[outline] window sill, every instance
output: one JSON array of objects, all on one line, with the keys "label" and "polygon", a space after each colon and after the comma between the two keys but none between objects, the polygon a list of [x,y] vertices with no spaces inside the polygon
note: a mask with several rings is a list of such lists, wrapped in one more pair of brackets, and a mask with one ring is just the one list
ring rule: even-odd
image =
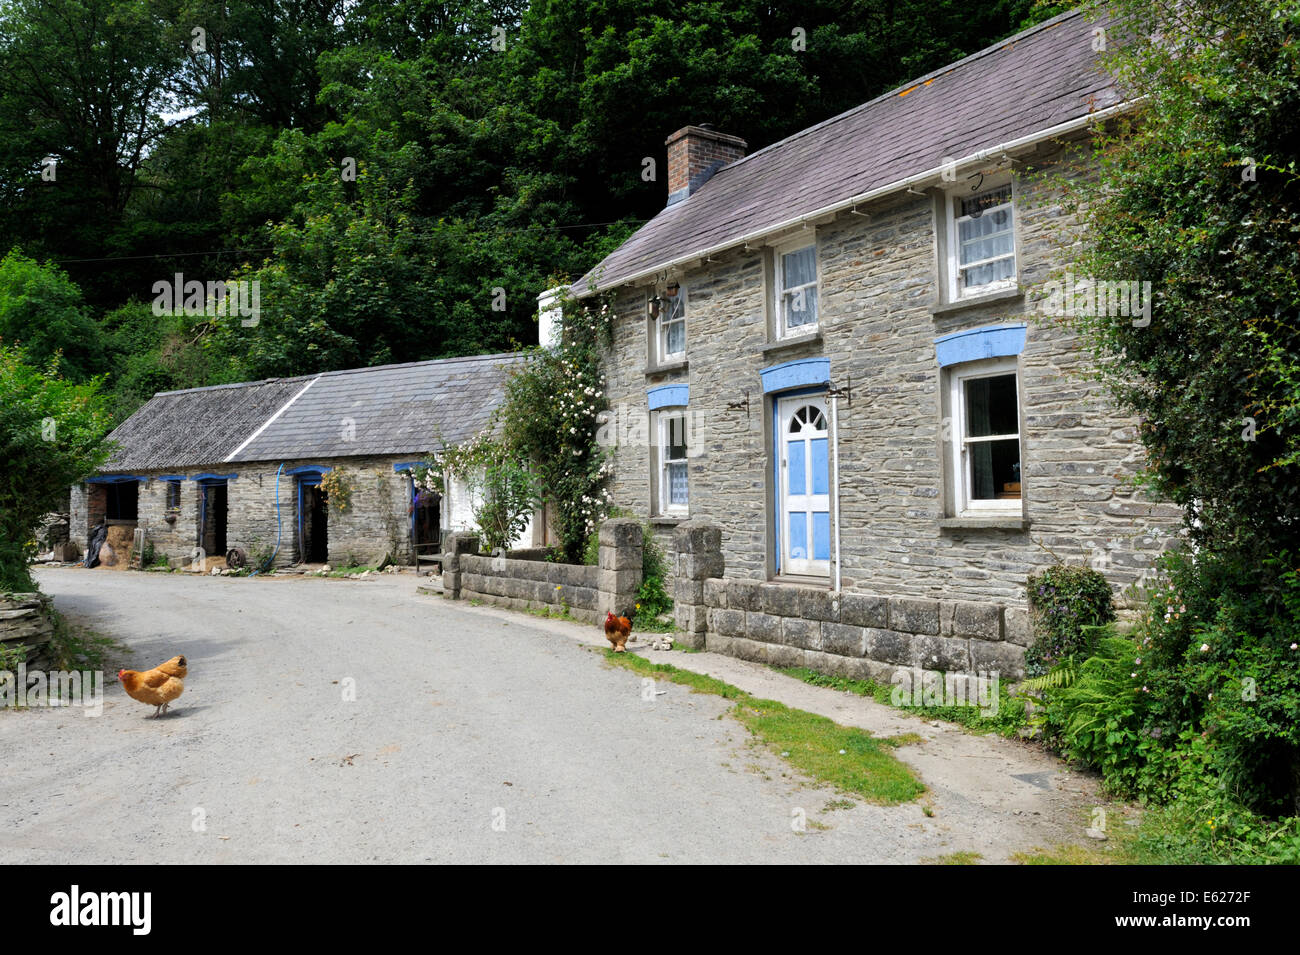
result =
[{"label": "window sill", "polygon": [[932,303],[929,309],[931,315],[935,317],[972,308],[1006,303],[1016,301],[1024,301],[1024,290],[1018,287],[1013,287],[982,295],[959,299],[955,301]]},{"label": "window sill", "polygon": [[817,331],[789,337],[762,345],[759,349],[759,354],[767,354],[810,344],[820,346],[824,342],[822,333],[819,328]]},{"label": "window sill", "polygon": [[1019,515],[1007,515],[1005,516],[971,517],[952,517],[940,519],[938,523],[941,530],[982,530],[980,529],[1023,531],[1028,529],[1031,521]]},{"label": "window sill", "polygon": [[652,526],[669,527],[674,527],[690,519],[687,515],[658,515],[649,517],[649,522]]},{"label": "window sill", "polygon": [[660,374],[687,370],[688,366],[688,360],[682,359],[658,364],[648,364],[644,372],[647,377]]},{"label": "window sill", "polygon": [[822,589],[829,590],[831,586],[830,577],[810,575],[778,574],[767,581],[768,584],[775,585],[795,586],[813,589]]}]

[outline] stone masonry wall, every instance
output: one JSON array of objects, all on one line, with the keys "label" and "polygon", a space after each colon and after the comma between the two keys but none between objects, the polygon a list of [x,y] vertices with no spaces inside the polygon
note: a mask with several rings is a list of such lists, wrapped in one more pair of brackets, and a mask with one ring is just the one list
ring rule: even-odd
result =
[{"label": "stone masonry wall", "polygon": [[518,610],[553,608],[557,610],[566,609],[574,617],[585,622],[596,623],[604,618],[599,609],[599,567],[463,554],[459,558],[460,586],[459,595],[461,599],[478,600]]},{"label": "stone masonry wall", "polygon": [[[662,384],[689,384],[691,418],[704,424],[689,465],[690,518],[718,524],[729,575],[761,582],[772,578],[771,410],[758,374],[762,368],[805,357],[829,357],[833,382],[852,387],[852,401],[840,400],[840,512],[843,590],[856,594],[973,602],[1023,609],[1026,576],[1060,559],[1102,568],[1118,594],[1135,581],[1181,525],[1177,509],[1145,498],[1128,484],[1141,459],[1133,420],[1118,414],[1089,375],[1090,360],[1073,332],[1036,313],[1051,268],[1078,228],[1064,213],[1060,188],[1037,175],[1045,167],[1063,169],[1080,154],[1046,152],[1017,168],[1015,180],[1019,283],[1026,294],[992,304],[932,309],[939,295],[935,203],[931,196],[898,195],[816,227],[821,331],[811,339],[790,345],[769,336],[763,254],[758,246],[715,255],[713,261],[679,276],[687,295],[687,362],[663,370],[647,368],[646,286],[620,291],[606,368],[610,406],[627,421],[647,418],[647,390]],[[1029,325],[1021,361],[1023,470],[1028,529],[953,528],[940,526],[945,517],[941,377],[933,341],[954,331],[1019,321]],[[611,487],[615,505],[637,515],[651,515],[651,457],[647,438],[618,444]]]},{"label": "stone masonry wall", "polygon": [[631,616],[642,578],[642,528],[638,521],[627,519],[606,520],[600,528],[598,565],[590,566],[479,555],[477,535],[462,533],[450,534],[443,562],[444,594],[453,599],[476,599],[515,609],[560,609],[587,623],[602,623],[607,612]]},{"label": "stone masonry wall", "polygon": [[1025,651],[1033,635],[1026,611],[993,603],[831,592],[821,589],[716,577],[703,582],[707,621],[706,649],[777,666],[804,666],[834,675],[889,683],[900,667],[966,674],[985,672],[1009,679],[1023,676]]}]

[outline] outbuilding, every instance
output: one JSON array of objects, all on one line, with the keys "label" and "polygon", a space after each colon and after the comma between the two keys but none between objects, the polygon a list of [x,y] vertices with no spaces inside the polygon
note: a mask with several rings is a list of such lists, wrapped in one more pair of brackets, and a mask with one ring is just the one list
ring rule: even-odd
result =
[{"label": "outbuilding", "polygon": [[[471,488],[454,480],[442,495],[417,486],[414,470],[444,447],[464,443],[487,427],[512,369],[524,359],[520,354],[495,354],[393,365],[158,393],[109,436],[117,449],[101,471],[71,490],[70,535],[84,550],[93,531],[103,523],[121,540],[133,536],[138,547],[177,566],[222,561],[234,550],[258,565],[271,555],[277,567],[296,564],[371,565],[388,558],[397,563],[417,563],[420,557],[437,559],[444,532],[469,529],[473,522]],[[533,543],[530,526],[521,541]]]}]

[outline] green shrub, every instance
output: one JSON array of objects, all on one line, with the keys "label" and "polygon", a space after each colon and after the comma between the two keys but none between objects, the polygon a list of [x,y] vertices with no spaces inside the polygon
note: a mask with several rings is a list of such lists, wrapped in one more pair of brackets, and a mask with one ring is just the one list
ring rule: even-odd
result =
[{"label": "green shrub", "polygon": [[20,351],[0,342],[0,461],[5,463],[0,475],[0,591],[30,591],[36,589],[28,569],[28,559],[36,552],[33,531],[45,514],[67,508],[69,488],[95,471],[112,451],[103,441],[109,426],[98,378],[86,384],[74,384],[61,378],[57,357],[48,367],[39,369],[26,364]]},{"label": "green shrub", "polygon": [[666,556],[655,537],[651,525],[647,522],[642,524],[643,540],[642,582],[638,592],[637,605],[637,614],[643,618],[652,619],[671,610],[674,604],[666,590],[665,581],[668,572]]},{"label": "green shrub", "polygon": [[[589,535],[584,546],[582,563],[587,566],[596,566],[599,561],[599,532],[598,531]],[[557,550],[555,559],[563,563],[565,555],[563,550]]]},{"label": "green shrub", "polygon": [[1195,555],[1172,553],[1161,561],[1168,578],[1157,588],[1136,634],[1140,651],[1139,678],[1152,689],[1152,704],[1160,708],[1159,719],[1168,726],[1190,727],[1206,734],[1208,766],[1236,801],[1250,810],[1270,815],[1300,815],[1300,642],[1300,574],[1288,554],[1249,562],[1237,556],[1202,551]]},{"label": "green shrub", "polygon": [[271,570],[275,553],[273,547],[258,538],[254,538],[248,548],[248,567],[250,572],[265,573]]},{"label": "green shrub", "polygon": [[1061,662],[1089,651],[1094,638],[1090,629],[1109,623],[1115,619],[1114,606],[1109,585],[1102,574],[1090,568],[1056,565],[1028,578],[1028,598],[1035,628],[1035,643],[1026,651],[1026,672],[1030,677],[1042,675]]},{"label": "green shrub", "polygon": [[1074,676],[1069,684],[1042,691],[1046,709],[1042,721],[1049,741],[1067,756],[1100,771],[1107,787],[1118,795],[1160,802],[1169,797],[1180,759],[1175,751],[1181,730],[1161,718],[1160,685],[1155,692],[1138,671],[1138,648],[1134,640],[1106,628],[1095,642],[1095,653],[1073,666]]}]

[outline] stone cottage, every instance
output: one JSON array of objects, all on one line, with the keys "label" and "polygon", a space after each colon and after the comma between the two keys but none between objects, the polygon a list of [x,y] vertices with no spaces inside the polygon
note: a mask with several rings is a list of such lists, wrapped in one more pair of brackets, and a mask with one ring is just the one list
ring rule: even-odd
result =
[{"label": "stone cottage", "polygon": [[[668,136],[668,206],[572,287],[575,295],[612,294],[616,314],[608,363],[608,443],[615,446],[614,504],[650,519],[668,539],[678,527],[678,623],[709,646],[761,659],[808,662],[880,677],[899,665],[1018,674],[1030,636],[1026,607],[1026,575],[1058,560],[1102,569],[1119,593],[1139,576],[1180,524],[1177,510],[1139,495],[1128,483],[1141,458],[1133,421],[1118,414],[1089,376],[1089,359],[1071,330],[1043,313],[1050,281],[1077,229],[1063,209],[1061,178],[1089,174],[1091,131],[1128,105],[1097,61],[1108,28],[1075,11],[1047,22],[747,156],[745,141],[708,126],[688,126]],[[720,555],[705,555],[713,529]]]},{"label": "stone cottage", "polygon": [[[277,567],[303,563],[372,564],[387,556],[399,563],[416,562],[417,556],[438,557],[445,531],[467,529],[473,524],[471,490],[454,480],[444,496],[415,487],[411,469],[444,446],[466,442],[484,428],[502,396],[505,380],[522,355],[499,354],[357,369],[156,394],[109,436],[118,448],[103,470],[71,491],[71,535],[85,549],[88,536],[102,521],[112,527],[139,528],[154,550],[178,565],[196,559],[219,562],[236,548],[252,559],[274,553]],[[352,491],[347,509],[331,506],[321,482],[336,470]],[[532,541],[531,526],[522,539]]]}]

